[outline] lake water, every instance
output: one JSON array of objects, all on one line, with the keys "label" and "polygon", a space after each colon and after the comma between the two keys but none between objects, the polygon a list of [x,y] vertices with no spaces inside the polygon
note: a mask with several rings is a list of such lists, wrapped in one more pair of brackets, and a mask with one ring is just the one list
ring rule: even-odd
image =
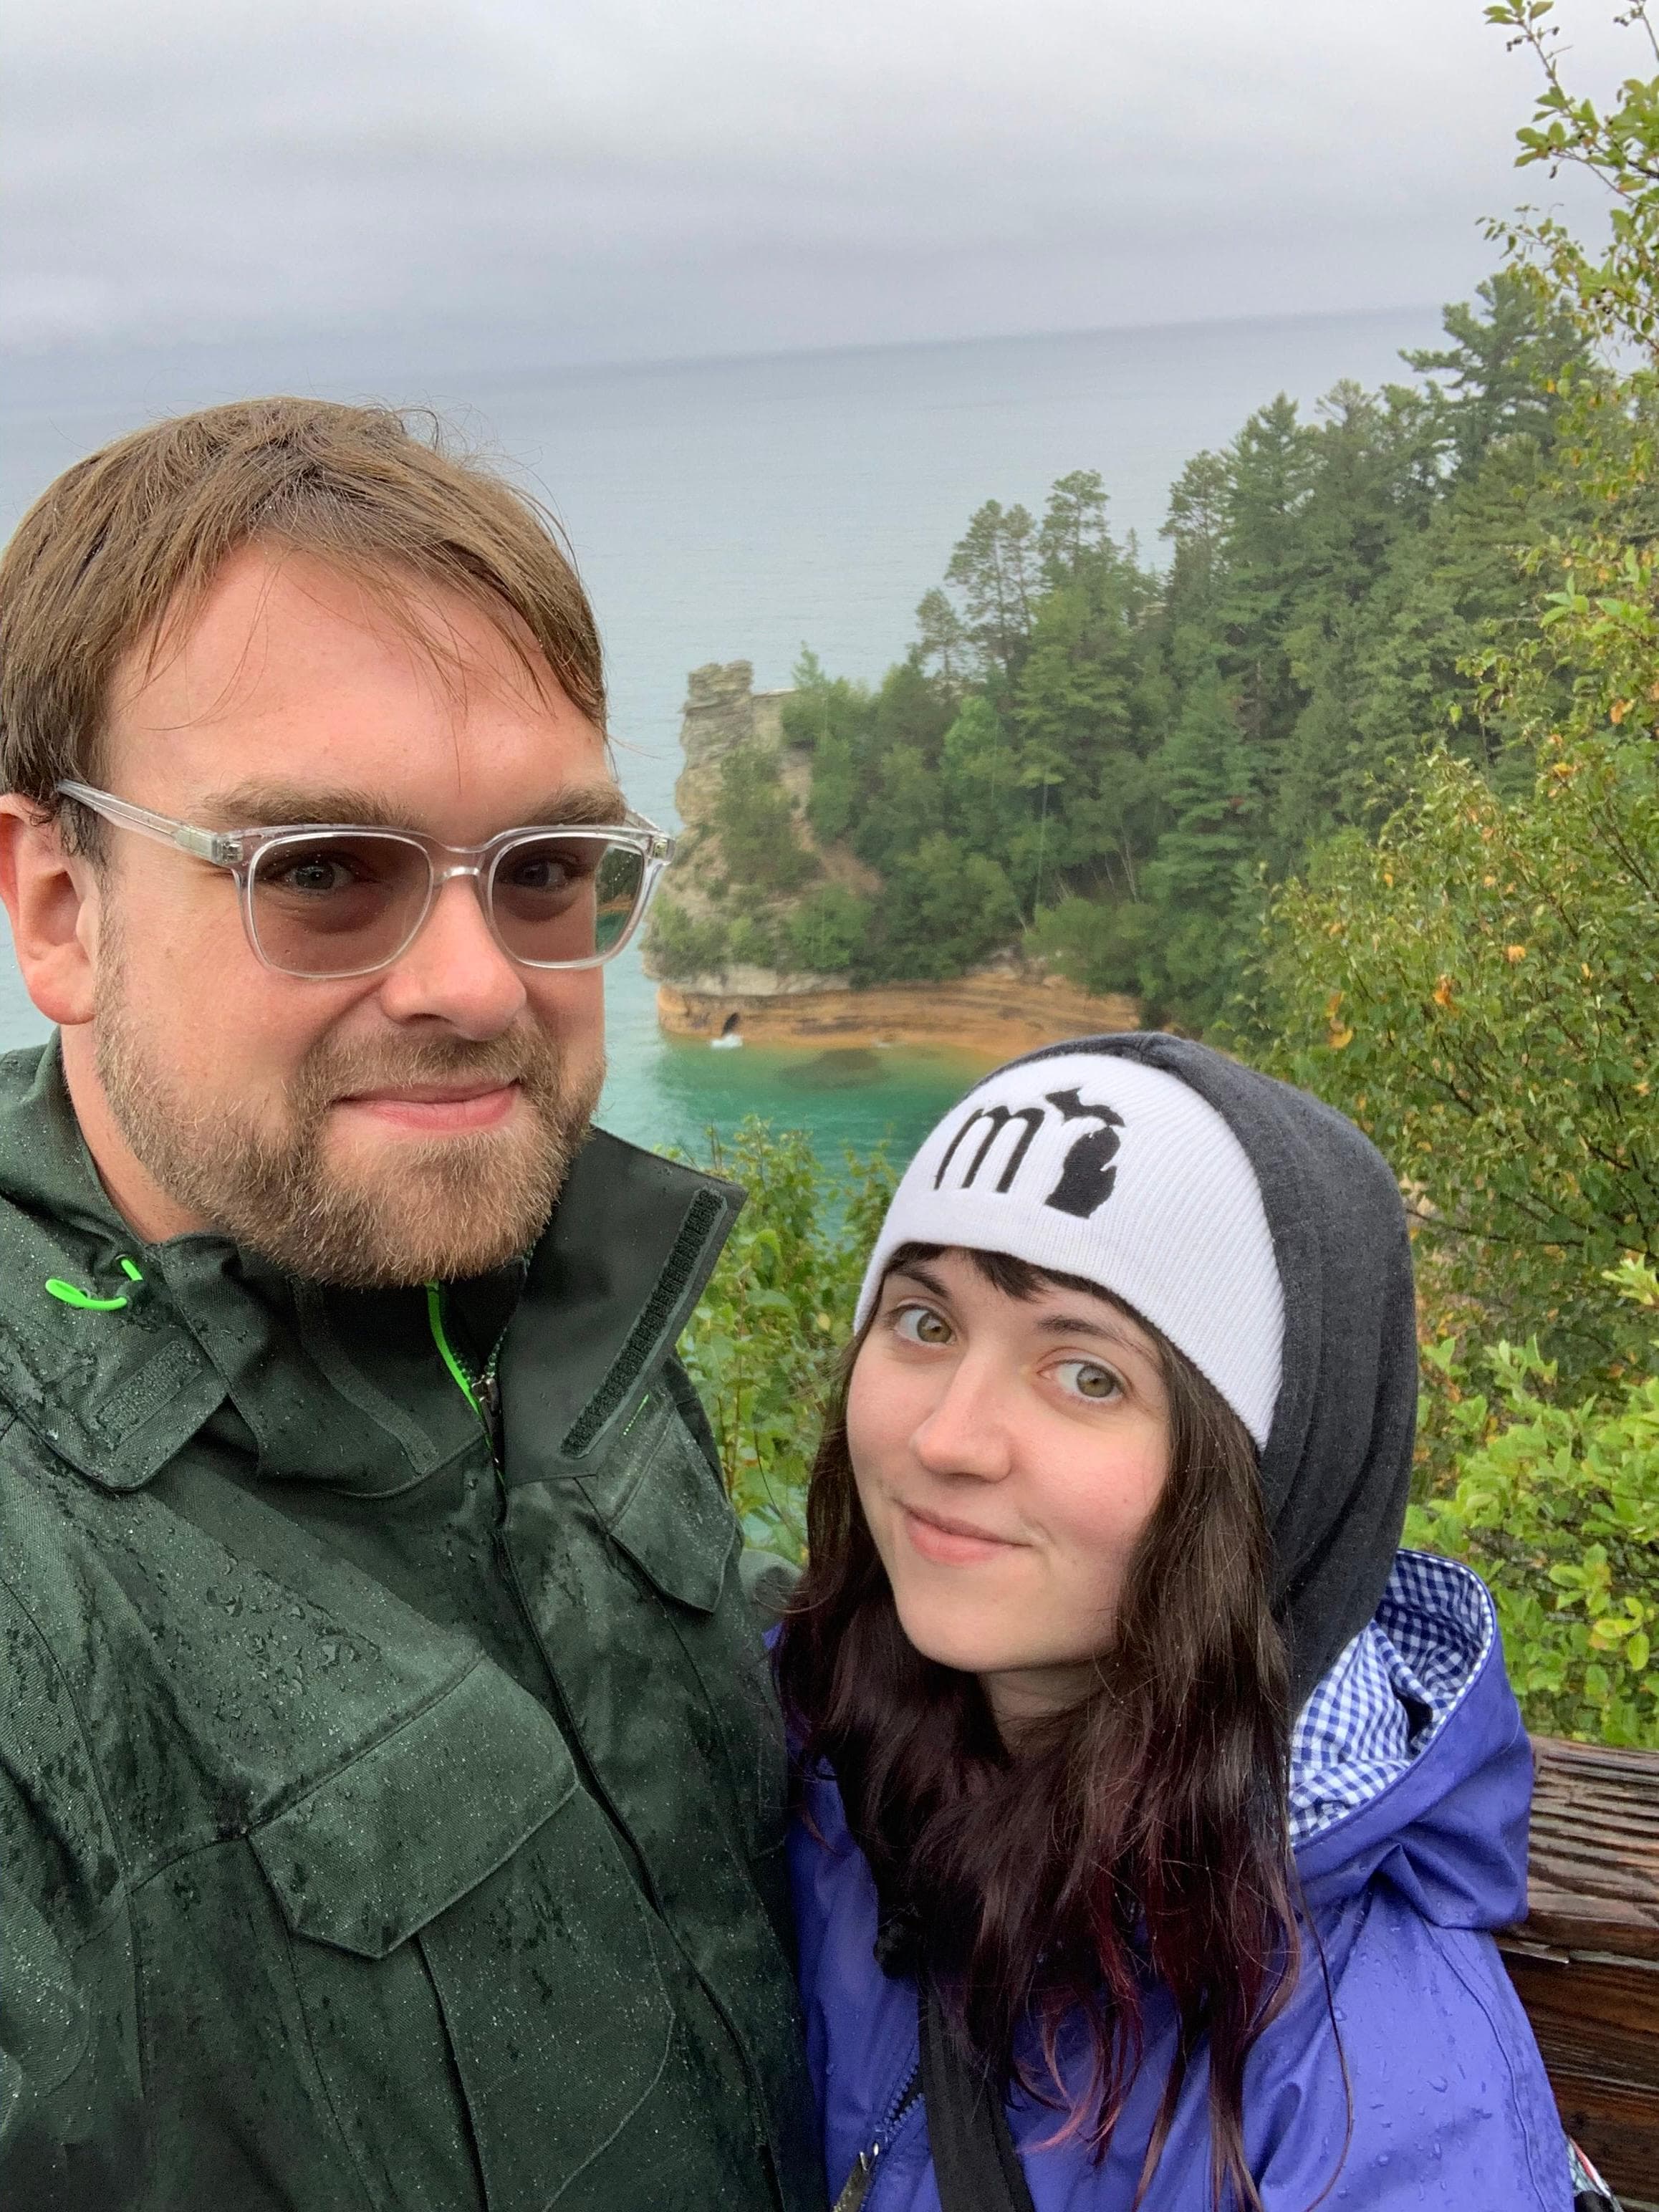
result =
[{"label": "lake water", "polygon": [[[1398,351],[1434,342],[1438,311],[1426,306],[1358,316],[1308,317],[600,369],[539,369],[497,345],[493,365],[449,331],[423,338],[293,339],[257,346],[0,361],[0,536],[61,468],[106,440],[156,416],[253,392],[282,389],[433,405],[516,468],[567,527],[605,635],[623,778],[636,805],[671,824],[685,673],[703,661],[749,659],[761,688],[784,685],[803,642],[834,672],[875,680],[908,645],[915,604],[936,582],[971,511],[988,497],[1039,507],[1049,482],[1074,468],[1098,469],[1112,496],[1115,527],[1155,551],[1170,483],[1194,451],[1228,441],[1252,410],[1283,390],[1310,406],[1342,377],[1371,386],[1402,376]],[[975,1070],[962,1056],[887,1053],[865,1082],[848,1085],[812,1055],[669,1042],[655,1029],[653,989],[629,953],[608,975],[611,1068],[600,1118],[636,1141],[700,1148],[706,1128],[731,1129],[747,1112],[810,1130],[825,1157],[885,1139],[904,1157]],[[45,1035],[0,934],[0,1049]]]}]

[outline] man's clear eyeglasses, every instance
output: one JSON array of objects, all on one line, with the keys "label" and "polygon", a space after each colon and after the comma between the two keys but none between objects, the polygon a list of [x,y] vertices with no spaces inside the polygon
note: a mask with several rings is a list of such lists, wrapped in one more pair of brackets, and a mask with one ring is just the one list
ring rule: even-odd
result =
[{"label": "man's clear eyeglasses", "polygon": [[632,938],[673,850],[673,840],[631,811],[622,824],[531,826],[506,830],[479,846],[460,848],[403,830],[309,823],[218,831],[191,826],[78,782],[64,781],[57,792],[118,826],[155,838],[233,874],[237,883],[247,940],[263,963],[298,977],[337,979],[369,974],[396,963],[418,934],[442,885],[457,878],[471,878],[495,941],[516,963],[534,969],[586,969],[611,959]]}]

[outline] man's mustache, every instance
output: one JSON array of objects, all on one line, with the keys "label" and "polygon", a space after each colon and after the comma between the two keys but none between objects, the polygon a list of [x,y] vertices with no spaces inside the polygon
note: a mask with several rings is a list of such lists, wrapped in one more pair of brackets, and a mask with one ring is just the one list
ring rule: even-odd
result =
[{"label": "man's mustache", "polygon": [[437,1039],[385,1048],[345,1045],[331,1039],[320,1043],[301,1068],[295,1089],[308,1107],[323,1107],[347,1097],[462,1079],[505,1084],[519,1080],[533,1091],[544,1088],[557,1072],[561,1056],[547,1038],[536,1033],[507,1032],[495,1038],[477,1041],[458,1038]]}]

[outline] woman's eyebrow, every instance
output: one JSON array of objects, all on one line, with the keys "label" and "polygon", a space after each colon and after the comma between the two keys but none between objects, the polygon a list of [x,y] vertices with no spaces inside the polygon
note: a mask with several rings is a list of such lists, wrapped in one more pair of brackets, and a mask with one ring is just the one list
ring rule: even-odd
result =
[{"label": "woman's eyebrow", "polygon": [[1058,1336],[1079,1334],[1100,1339],[1125,1349],[1151,1357],[1150,1350],[1130,1335],[1123,1326],[1109,1318],[1081,1314],[1052,1313],[1038,1316],[1035,1325],[1042,1334]]},{"label": "woman's eyebrow", "polygon": [[902,1278],[920,1286],[933,1297],[948,1304],[949,1293],[945,1285],[921,1265],[900,1265],[891,1270],[889,1280],[896,1281]]}]

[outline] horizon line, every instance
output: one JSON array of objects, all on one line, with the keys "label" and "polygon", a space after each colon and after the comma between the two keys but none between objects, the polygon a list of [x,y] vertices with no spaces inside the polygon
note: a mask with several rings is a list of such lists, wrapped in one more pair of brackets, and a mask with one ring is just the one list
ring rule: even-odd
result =
[{"label": "horizon line", "polygon": [[[456,362],[425,374],[495,380],[728,367],[765,362],[805,361],[906,351],[945,350],[994,344],[1050,343],[1092,338],[1149,337],[1180,331],[1241,329],[1273,325],[1365,320],[1443,313],[1448,303],[1424,299],[1365,307],[1321,307],[1224,315],[1176,315],[1145,321],[984,331],[963,335],[855,340],[843,343],[745,347],[674,354],[604,355],[562,360],[534,356],[498,364]],[[364,347],[429,339],[444,324],[314,325],[289,331],[275,325],[251,325],[218,336],[167,338],[153,335],[89,334],[34,343],[0,340],[0,368],[118,359],[120,356],[155,359],[209,356],[237,349],[313,344]]]}]

